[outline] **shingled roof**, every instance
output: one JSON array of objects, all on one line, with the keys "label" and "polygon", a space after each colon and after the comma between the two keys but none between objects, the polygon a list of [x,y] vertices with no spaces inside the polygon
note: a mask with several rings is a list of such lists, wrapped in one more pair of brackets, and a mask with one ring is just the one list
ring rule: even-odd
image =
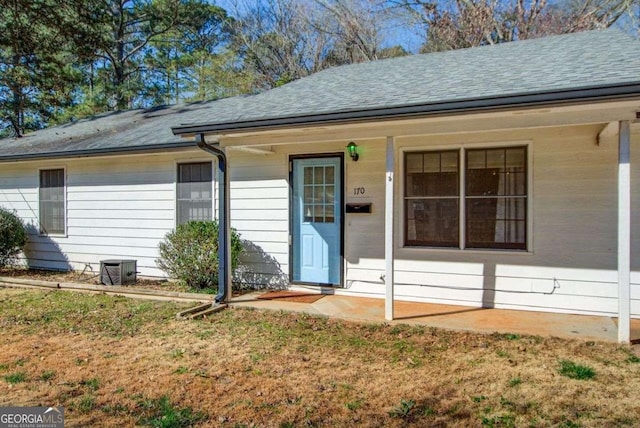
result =
[{"label": "shingled roof", "polygon": [[608,94],[617,95],[632,93],[639,94],[640,72],[640,43],[620,31],[609,29],[542,38],[467,49],[409,56],[331,68],[250,98],[229,99],[222,109],[214,107],[212,111],[202,110],[188,116],[190,123],[185,123],[176,129],[177,133],[202,130],[213,131],[259,126],[293,124],[335,119],[375,118],[396,112],[411,114],[442,111],[449,107],[464,104],[490,107],[530,101],[551,101]]},{"label": "shingled roof", "polygon": [[640,42],[615,29],[579,33],[452,51],[409,56],[331,68],[257,95],[236,97],[210,102],[109,114],[37,132],[18,140],[10,139],[0,140],[0,160],[69,153],[120,151],[163,147],[172,148],[191,144],[171,136],[170,126],[175,133],[212,132],[314,123],[328,121],[375,119],[392,116],[420,115],[466,108],[473,109],[581,100],[640,96]]}]

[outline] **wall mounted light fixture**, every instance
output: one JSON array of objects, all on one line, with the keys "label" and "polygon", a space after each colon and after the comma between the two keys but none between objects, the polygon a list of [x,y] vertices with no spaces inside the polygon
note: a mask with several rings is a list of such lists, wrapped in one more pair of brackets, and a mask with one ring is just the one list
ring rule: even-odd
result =
[{"label": "wall mounted light fixture", "polygon": [[359,155],[357,152],[357,148],[358,146],[353,142],[349,142],[349,143],[346,147],[349,155],[354,162],[358,161],[359,157]]}]

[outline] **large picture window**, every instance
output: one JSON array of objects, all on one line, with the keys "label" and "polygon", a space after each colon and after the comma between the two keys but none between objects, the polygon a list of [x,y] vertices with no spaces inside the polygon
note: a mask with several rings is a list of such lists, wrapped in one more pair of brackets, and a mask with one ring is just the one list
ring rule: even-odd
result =
[{"label": "large picture window", "polygon": [[51,169],[47,170],[40,170],[39,185],[39,211],[40,233],[45,234],[51,234],[64,235],[66,231],[65,198],[65,174],[64,169]]},{"label": "large picture window", "polygon": [[[509,249],[526,250],[527,212],[527,147],[522,147],[492,148],[445,151],[407,152],[404,159],[405,183],[404,193],[405,213],[405,246],[459,247],[462,240],[464,248]],[[464,168],[460,164],[460,154],[464,154]],[[460,189],[461,177],[464,181],[464,188]],[[465,231],[461,238],[461,230]]]},{"label": "large picture window", "polygon": [[212,187],[212,166],[211,162],[201,162],[197,163],[187,163],[178,165],[177,195],[177,224],[181,224],[193,220],[209,220],[213,219]]}]

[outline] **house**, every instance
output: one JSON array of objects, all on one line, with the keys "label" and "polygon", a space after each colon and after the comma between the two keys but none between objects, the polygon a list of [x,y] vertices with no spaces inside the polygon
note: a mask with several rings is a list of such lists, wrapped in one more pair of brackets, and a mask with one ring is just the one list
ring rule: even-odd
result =
[{"label": "house", "polygon": [[[107,258],[136,258],[141,275],[162,275],[155,265],[158,241],[179,222],[222,215],[215,202],[222,191],[230,197],[230,222],[246,242],[247,252],[240,280],[251,283],[318,288],[338,294],[386,298],[386,317],[393,318],[393,299],[619,317],[619,340],[629,342],[629,317],[640,317],[640,223],[636,215],[640,199],[637,163],[640,137],[635,123],[640,106],[640,43],[616,30],[602,30],[461,50],[405,57],[332,68],[255,96],[236,97],[212,102],[108,114],[0,142],[0,205],[17,211],[33,228],[27,255],[30,266],[79,269]],[[222,181],[216,179],[216,157],[212,153],[227,157]]]}]

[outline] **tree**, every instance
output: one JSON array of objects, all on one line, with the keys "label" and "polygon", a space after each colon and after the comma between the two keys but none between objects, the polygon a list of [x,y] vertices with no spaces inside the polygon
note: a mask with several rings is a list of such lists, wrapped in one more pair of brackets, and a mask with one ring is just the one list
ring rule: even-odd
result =
[{"label": "tree", "polygon": [[554,34],[560,34],[591,29],[609,27],[633,6],[634,0],[564,0],[551,4],[546,0],[459,0],[446,4],[437,1],[417,0],[392,0],[393,6],[402,8],[408,13],[423,31],[425,42],[421,51],[435,51],[462,48],[520,40]]},{"label": "tree", "polygon": [[313,11],[309,2],[282,0],[274,0],[267,2],[256,0],[250,4],[246,4],[243,12],[235,11],[239,17],[234,24],[234,43],[233,48],[240,56],[245,72],[253,76],[253,89],[257,91],[279,86],[324,68],[324,60],[329,52],[328,35],[318,31],[308,24],[307,18]]},{"label": "tree", "polygon": [[332,59],[331,63],[344,64],[375,60],[380,58],[380,48],[383,36],[381,28],[385,19],[385,14],[376,3],[368,0],[351,1],[343,0],[315,0],[316,4],[320,6],[320,21],[311,23],[318,31],[325,32],[331,36],[333,48],[331,54]]},{"label": "tree", "polygon": [[[234,19],[229,17],[224,9],[201,0],[187,0],[181,6],[180,19],[181,23],[170,33],[170,37],[163,37],[151,44],[160,52],[168,49],[174,52],[174,57],[169,63],[173,70],[167,70],[167,76],[173,72],[175,102],[179,101],[179,92],[183,92],[183,99],[203,101],[237,94],[243,91],[242,80],[237,66],[237,56],[230,49]],[[234,78],[239,78],[238,85],[234,84]]]},{"label": "tree", "polygon": [[[26,131],[42,128],[63,109],[73,103],[73,90],[79,79],[81,74],[76,64],[84,52],[68,34],[77,14],[76,4],[71,2],[60,4],[52,0],[0,0],[0,122],[2,126],[0,135],[13,135],[20,138]],[[82,33],[82,28],[78,28],[76,34]]]},{"label": "tree", "polygon": [[255,75],[254,90],[261,90],[277,86],[332,66],[373,60],[401,53],[403,49],[383,49],[384,29],[389,16],[377,0],[277,0],[267,1],[255,0],[249,4],[245,3],[234,26],[235,49],[242,59],[245,72]]},{"label": "tree", "polygon": [[103,83],[109,99],[109,108],[119,110],[133,107],[136,99],[144,90],[142,59],[144,50],[153,39],[172,30],[178,23],[179,0],[91,0],[87,2],[87,12],[93,16],[91,20],[96,29],[101,35],[95,48],[95,63],[109,79]]}]

